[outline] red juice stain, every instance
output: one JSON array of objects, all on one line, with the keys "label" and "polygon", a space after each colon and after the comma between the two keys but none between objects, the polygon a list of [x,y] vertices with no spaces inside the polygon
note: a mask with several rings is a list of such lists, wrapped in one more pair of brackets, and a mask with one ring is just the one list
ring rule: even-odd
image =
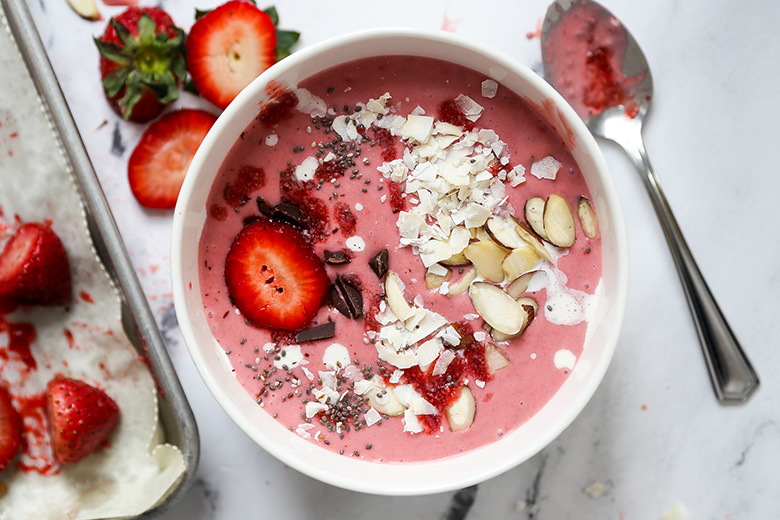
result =
[{"label": "red juice stain", "polygon": [[368,307],[365,314],[364,325],[366,331],[374,331],[378,332],[380,330],[381,326],[377,319],[380,309],[380,305],[383,300],[378,294],[372,294],[368,299]]},{"label": "red juice stain", "polygon": [[75,340],[73,335],[71,331],[65,327],[64,332],[64,333],[66,337],[69,348],[73,349],[76,348]]},{"label": "red juice stain", "polygon": [[445,122],[462,127],[467,131],[473,130],[474,122],[467,119],[458,105],[454,98],[452,99],[446,100],[440,105],[438,113],[438,119]]},{"label": "red juice stain", "polygon": [[265,89],[267,95],[269,99],[273,99],[278,97],[285,93],[288,89],[286,85],[274,80],[270,80]]},{"label": "red juice stain", "polygon": [[382,158],[384,162],[389,162],[394,160],[398,157],[398,153],[397,149],[393,146],[387,146],[382,151]]},{"label": "red juice stain", "polygon": [[302,211],[302,222],[305,226],[308,237],[316,241],[321,240],[328,236],[330,221],[328,206],[325,202],[311,195],[310,191],[314,185],[313,181],[304,183],[297,180],[291,168],[288,168],[282,175],[280,179],[281,200],[296,205]]},{"label": "red juice stain", "polygon": [[615,71],[612,66],[613,50],[607,47],[601,46],[593,48],[586,60],[588,78],[583,94],[583,104],[599,112],[611,107],[622,104],[626,98],[626,92],[621,82],[616,76]]},{"label": "red juice stain", "polygon": [[[37,369],[37,364],[31,352],[31,346],[36,338],[36,330],[33,324],[25,322],[17,323],[11,323],[0,318],[0,331],[7,332],[9,339],[7,350],[15,353],[28,369],[33,370]],[[7,353],[0,352],[1,359],[8,359]]]},{"label": "red juice stain", "polygon": [[94,303],[94,301],[89,293],[85,291],[82,291],[80,294],[81,299],[89,303]]},{"label": "red juice stain", "polygon": [[397,140],[392,134],[389,129],[376,127],[373,127],[374,133],[374,140],[380,147],[385,148],[392,147],[396,145]]},{"label": "red juice stain", "polygon": [[23,438],[20,461],[17,467],[25,473],[35,473],[45,476],[50,476],[59,473],[59,467],[53,459],[53,455],[45,410],[46,400],[44,392],[25,396],[15,396],[16,407],[22,418],[23,429]]},{"label": "red juice stain", "polygon": [[388,201],[394,214],[406,209],[406,203],[401,190],[401,184],[391,181],[385,185],[389,195]]},{"label": "red juice stain", "polygon": [[232,181],[226,183],[223,192],[224,200],[230,205],[235,207],[244,204],[249,200],[252,193],[265,185],[265,173],[263,169],[249,165],[245,165],[240,168]]},{"label": "red juice stain", "polygon": [[279,329],[274,329],[271,334],[273,342],[278,346],[282,347],[293,344],[297,344],[295,340],[296,333],[292,331],[288,331]]},{"label": "red juice stain", "polygon": [[227,209],[223,206],[216,204],[212,204],[209,209],[209,216],[213,219],[219,221],[224,221],[227,217]]},{"label": "red juice stain", "polygon": [[257,119],[264,127],[272,127],[277,125],[288,117],[298,104],[298,98],[292,91],[286,90],[265,103],[261,103],[259,113]]},{"label": "red juice stain", "polygon": [[347,237],[354,235],[356,226],[356,218],[349,206],[343,202],[337,202],[334,206],[334,213],[338,224],[342,233]]},{"label": "red juice stain", "polygon": [[324,162],[317,167],[315,171],[315,178],[319,181],[323,181],[323,182],[343,176],[345,169],[341,166],[339,161],[335,160]]}]

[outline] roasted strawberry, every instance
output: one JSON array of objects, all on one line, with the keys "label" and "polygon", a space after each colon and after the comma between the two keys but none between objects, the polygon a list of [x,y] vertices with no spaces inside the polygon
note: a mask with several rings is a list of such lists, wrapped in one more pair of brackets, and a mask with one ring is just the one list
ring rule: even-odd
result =
[{"label": "roasted strawberry", "polygon": [[82,381],[58,375],[47,384],[46,399],[46,408],[55,460],[61,464],[71,464],[79,461],[102,447],[118,423],[120,415],[118,405],[101,390]]},{"label": "roasted strawberry", "polygon": [[37,223],[28,223],[21,226],[6,244],[0,256],[0,308],[6,312],[20,305],[61,305],[70,301],[72,288],[71,278],[67,254],[61,240],[50,227]]},{"label": "roasted strawberry", "polygon": [[275,50],[277,41],[273,18],[250,2],[241,0],[232,0],[201,16],[191,28],[187,41],[187,66],[195,88],[203,97],[220,108],[225,108],[242,89],[276,61]]},{"label": "roasted strawberry", "polygon": [[174,207],[187,170],[194,154],[216,119],[214,115],[201,110],[183,109],[166,114],[147,128],[131,155],[128,165],[128,175],[130,187],[138,202],[145,207],[163,209]]},{"label": "roasted strawberry", "polygon": [[100,68],[104,91],[114,110],[126,119],[137,122],[147,122],[158,116],[167,105],[179,98],[179,86],[186,76],[185,41],[184,31],[174,25],[170,16],[159,7],[131,7],[110,20],[101,38],[94,38],[101,55]]},{"label": "roasted strawberry", "polygon": [[17,454],[19,450],[22,438],[21,419],[19,414],[14,407],[6,390],[0,386],[0,473],[4,470]]},{"label": "roasted strawberry", "polygon": [[309,323],[319,310],[329,285],[329,281],[323,264],[304,240],[300,232],[290,225],[269,221],[256,221],[243,228],[234,240],[226,258],[225,276],[229,293],[238,308],[247,319],[259,326],[276,329],[297,330]]}]

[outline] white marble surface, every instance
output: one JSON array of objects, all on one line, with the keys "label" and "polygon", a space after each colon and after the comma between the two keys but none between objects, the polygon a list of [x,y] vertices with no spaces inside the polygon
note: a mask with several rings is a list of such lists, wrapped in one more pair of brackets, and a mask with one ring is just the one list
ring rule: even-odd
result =
[{"label": "white marble surface", "polygon": [[[202,454],[197,481],[184,500],[162,515],[160,519],[331,518],[658,519],[676,504],[682,504],[691,519],[764,519],[780,517],[780,374],[780,232],[780,169],[778,165],[780,106],[780,4],[776,2],[603,0],[605,5],[626,22],[648,56],[657,90],[644,135],[656,170],[703,272],[762,378],[762,387],[748,404],[726,408],[716,403],[674,266],[642,184],[627,158],[613,145],[601,143],[622,200],[630,237],[631,285],[625,324],[611,369],[590,404],[564,434],[534,458],[506,474],[461,492],[414,498],[388,498],[350,493],[310,479],[284,466],[250,441],[223,413],[197,375],[176,326],[169,277],[169,242],[172,214],[144,211],[133,199],[126,180],[126,163],[143,127],[119,121],[102,98],[92,36],[102,32],[104,23],[80,20],[62,0],[29,0],[30,8],[116,218],[200,426]],[[368,27],[403,26],[436,29],[446,27],[467,38],[498,48],[538,71],[540,67],[539,41],[525,36],[536,29],[545,12],[547,0],[496,1],[489,5],[457,0],[377,2],[275,0],[284,27],[303,31],[299,49],[333,36]],[[218,4],[217,0],[161,0],[179,24],[189,29],[195,8]],[[603,485],[603,493],[594,499],[583,490],[595,482]],[[206,106],[202,101],[185,96],[180,106]],[[100,4],[105,18],[120,11]]]}]

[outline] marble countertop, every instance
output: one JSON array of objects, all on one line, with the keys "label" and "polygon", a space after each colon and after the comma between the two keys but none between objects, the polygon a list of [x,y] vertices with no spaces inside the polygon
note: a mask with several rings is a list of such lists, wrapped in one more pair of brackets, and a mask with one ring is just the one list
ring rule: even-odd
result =
[{"label": "marble countertop", "polygon": [[[604,381],[584,411],[556,441],[526,463],[490,481],[457,492],[410,498],[370,496],[338,489],[289,469],[258,447],[230,421],[201,381],[182,341],[172,303],[169,263],[171,212],[147,212],[135,202],[127,184],[126,162],[144,127],[122,122],[103,100],[92,36],[101,33],[105,22],[87,22],[77,17],[63,0],[29,0],[29,6],[134,263],[200,427],[202,450],[197,480],[184,499],[158,518],[202,520],[256,518],[332,518],[653,519],[678,506],[692,519],[759,519],[780,517],[780,464],[780,378],[774,371],[780,368],[780,241],[778,237],[780,177],[776,152],[780,139],[778,89],[780,82],[780,3],[719,0],[705,2],[604,0],[604,4],[626,23],[647,54],[654,75],[655,95],[644,135],[656,171],[703,273],[763,380],[761,387],[748,404],[726,407],[716,401],[672,260],[642,183],[624,153],[609,143],[601,143],[620,195],[629,234],[631,282],[626,318],[615,357]],[[533,37],[547,8],[547,0],[497,1],[489,6],[461,0],[400,1],[385,5],[353,0],[275,1],[283,26],[303,32],[299,49],[336,35],[370,27],[401,26],[447,30],[502,51],[540,72],[539,39]],[[163,0],[159,2],[185,30],[192,24],[194,9],[217,5],[217,0]],[[205,102],[185,95],[177,105],[207,107]],[[105,19],[122,8],[100,5]]]}]

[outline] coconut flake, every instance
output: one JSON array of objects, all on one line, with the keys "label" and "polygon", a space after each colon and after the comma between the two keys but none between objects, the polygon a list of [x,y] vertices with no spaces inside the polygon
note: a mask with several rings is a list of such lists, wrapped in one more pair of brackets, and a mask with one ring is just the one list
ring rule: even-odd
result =
[{"label": "coconut flake", "polygon": [[303,160],[301,164],[296,167],[295,172],[296,178],[300,181],[308,181],[313,179],[316,170],[319,165],[319,162],[317,158],[313,156],[309,156]]},{"label": "coconut flake", "polygon": [[532,164],[530,171],[530,173],[539,179],[545,179],[554,180],[562,165],[561,163],[551,156],[548,156]]},{"label": "coconut flake", "polygon": [[365,241],[359,236],[353,236],[348,238],[345,243],[348,248],[352,251],[357,252],[361,252],[365,250]]},{"label": "coconut flake", "polygon": [[496,96],[498,88],[498,83],[491,79],[487,79],[482,82],[481,87],[481,92],[483,97],[488,98],[493,98]]}]

